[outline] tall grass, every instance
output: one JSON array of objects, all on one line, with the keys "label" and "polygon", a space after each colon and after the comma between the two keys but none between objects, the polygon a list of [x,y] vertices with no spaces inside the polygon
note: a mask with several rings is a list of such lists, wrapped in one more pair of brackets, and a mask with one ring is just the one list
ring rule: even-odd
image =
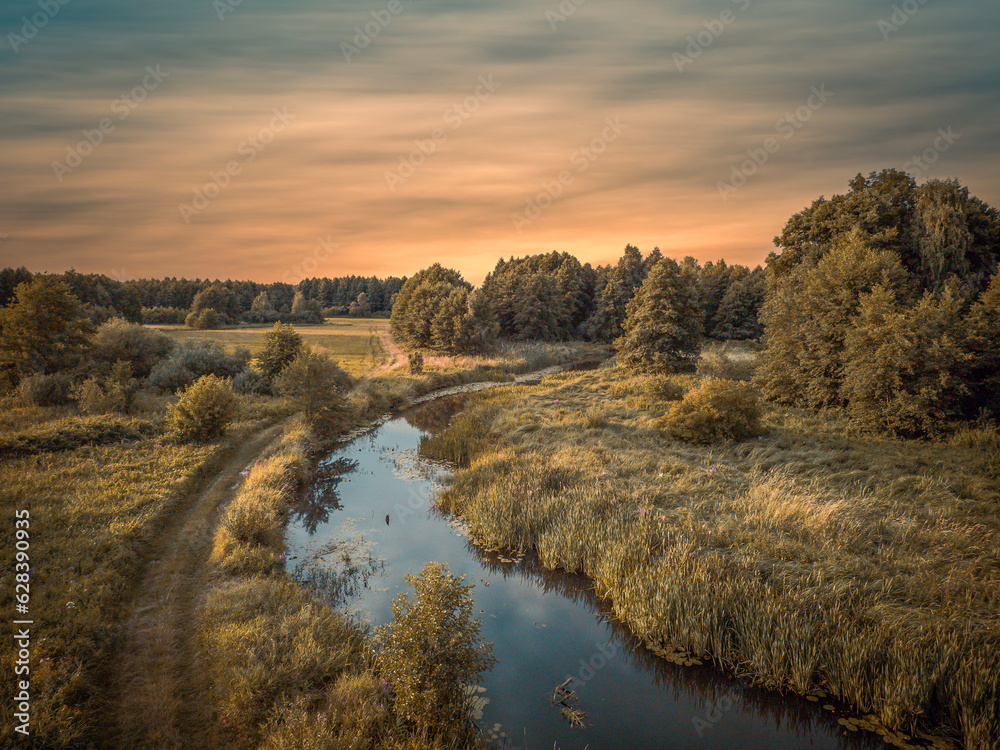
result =
[{"label": "tall grass", "polygon": [[544,566],[587,574],[618,615],[647,641],[673,643],[754,678],[764,686],[803,693],[815,685],[893,728],[930,732],[979,748],[1000,748],[1000,520],[997,515],[996,431],[984,430],[935,443],[875,439],[855,434],[839,415],[775,409],[763,415],[769,434],[746,442],[694,446],[664,438],[656,424],[671,404],[653,399],[643,383],[616,370],[548,377],[539,389],[498,391],[476,397],[476,404],[430,447],[466,439],[475,455],[438,502],[466,518],[473,538],[491,548],[536,549]]},{"label": "tall grass", "polygon": [[215,578],[199,612],[197,625],[200,657],[213,686],[208,697],[229,748],[281,750],[297,748],[477,748],[483,745],[468,723],[455,724],[442,715],[439,725],[421,729],[408,724],[398,715],[386,685],[376,677],[374,646],[366,630],[313,599],[308,589],[292,581],[284,572],[284,532],[288,507],[310,476],[316,444],[301,418],[288,430],[270,455],[263,456],[253,465],[238,492],[224,512],[216,532],[212,554]]}]

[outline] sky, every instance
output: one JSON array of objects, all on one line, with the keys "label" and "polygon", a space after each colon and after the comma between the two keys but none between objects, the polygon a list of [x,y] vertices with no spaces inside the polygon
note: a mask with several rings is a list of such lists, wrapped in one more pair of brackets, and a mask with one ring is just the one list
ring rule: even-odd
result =
[{"label": "sky", "polygon": [[850,178],[894,166],[919,180],[955,177],[989,205],[1000,205],[1000,4],[993,0],[624,0],[182,0],[152,3],[117,0],[0,0],[0,265],[26,265],[31,271],[101,273],[120,279],[166,276],[296,282],[306,276],[408,275],[439,261],[478,285],[500,257],[564,250],[593,265],[616,261],[627,243],[673,256],[755,265],[764,261],[787,218],[820,196],[846,192]]}]

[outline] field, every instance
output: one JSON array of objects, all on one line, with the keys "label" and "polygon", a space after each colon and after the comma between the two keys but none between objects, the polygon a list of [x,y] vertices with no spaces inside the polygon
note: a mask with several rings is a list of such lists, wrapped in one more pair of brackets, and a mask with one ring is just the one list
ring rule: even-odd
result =
[{"label": "field", "polygon": [[[427,455],[467,462],[438,502],[469,522],[473,538],[490,548],[536,551],[545,565],[586,574],[615,610],[655,651],[680,647],[776,690],[828,697],[858,718],[857,726],[879,731],[899,747],[945,746],[946,738],[974,748],[1000,748],[1000,648],[1000,520],[998,516],[1000,441],[994,429],[969,429],[941,442],[905,441],[859,435],[839,414],[764,407],[764,435],[746,441],[697,446],[666,438],[658,425],[672,403],[662,399],[663,383],[614,368],[548,377],[537,389],[511,389],[479,395],[445,433],[424,443]],[[692,388],[696,376],[673,376],[680,389]]]},{"label": "field", "polygon": [[[323,325],[296,325],[295,328],[307,345],[323,350],[336,360],[345,371],[358,376],[383,363],[387,356],[384,339],[388,338],[389,323],[388,319],[328,319]],[[197,330],[178,325],[149,326],[164,331],[179,341],[195,339],[207,339],[219,343],[230,353],[239,347],[248,348],[252,354],[259,353],[264,335],[272,326],[265,325],[216,330]]]}]

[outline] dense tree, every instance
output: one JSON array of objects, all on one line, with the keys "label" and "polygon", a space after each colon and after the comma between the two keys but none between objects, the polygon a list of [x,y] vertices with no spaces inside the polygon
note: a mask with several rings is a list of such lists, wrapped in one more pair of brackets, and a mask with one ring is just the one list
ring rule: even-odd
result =
[{"label": "dense tree", "polygon": [[791,218],[776,242],[782,253],[769,257],[767,299],[764,309],[767,345],[757,376],[766,398],[813,406],[846,405],[855,420],[866,427],[913,435],[933,432],[952,419],[985,413],[996,417],[998,396],[996,336],[1000,293],[990,281],[1000,260],[1000,214],[968,193],[957,181],[931,180],[919,186],[909,176],[891,169],[852,180],[848,194],[817,202]]},{"label": "dense tree", "polygon": [[257,358],[260,369],[268,376],[275,376],[290,362],[297,356],[302,349],[302,338],[290,324],[275,323],[274,327],[264,335],[262,349]]},{"label": "dense tree", "polygon": [[4,307],[13,302],[15,295],[15,289],[19,284],[31,282],[34,276],[28,269],[22,266],[18,268],[8,267],[0,270],[0,307]]},{"label": "dense tree", "polygon": [[758,266],[751,272],[744,274],[730,274],[730,278],[737,276],[726,289],[710,321],[711,335],[716,338],[735,340],[758,339],[763,335],[764,328],[759,316],[766,297],[766,274],[763,268]]},{"label": "dense tree", "polygon": [[699,354],[702,330],[696,278],[672,259],[664,258],[655,265],[633,299],[629,303],[622,336],[615,341],[619,363],[627,368],[643,372],[686,371],[693,370]]},{"label": "dense tree", "polygon": [[276,380],[276,386],[279,393],[292,399],[297,409],[302,411],[310,427],[317,433],[323,436],[329,435],[343,427],[349,411],[343,394],[350,385],[350,377],[332,360],[324,354],[314,352],[306,346],[281,371]]},{"label": "dense tree", "polygon": [[792,274],[777,281],[764,309],[764,316],[767,327],[767,348],[762,355],[757,377],[767,398],[788,403],[802,403],[815,407],[841,404],[840,388],[845,366],[845,339],[848,327],[859,307],[861,298],[879,284],[898,292],[905,291],[906,273],[894,252],[874,249],[859,230],[837,239],[831,248],[814,264],[807,262]]},{"label": "dense tree", "polygon": [[845,372],[841,392],[853,419],[865,428],[912,436],[936,432],[958,416],[961,397],[967,389],[960,376],[961,364],[968,358],[957,335],[960,330],[962,297],[951,285],[938,292],[927,292],[914,307],[900,306],[892,289],[878,284],[862,301],[858,314],[846,335]]},{"label": "dense tree", "polygon": [[460,309],[451,293],[457,290],[468,292],[471,288],[458,271],[447,269],[438,263],[412,276],[402,287],[393,306],[391,321],[391,331],[394,338],[400,345],[412,348],[438,348],[452,350],[455,340],[453,334],[455,328],[451,321],[446,321],[442,310],[447,310],[449,314],[463,319],[466,313],[464,302]]},{"label": "dense tree", "polygon": [[0,310],[0,368],[9,383],[22,375],[33,373],[52,373],[77,366],[82,362],[89,347],[89,335],[93,329],[80,302],[71,292],[65,281],[55,276],[39,275],[30,282],[21,283],[15,289],[15,298],[13,303]]}]

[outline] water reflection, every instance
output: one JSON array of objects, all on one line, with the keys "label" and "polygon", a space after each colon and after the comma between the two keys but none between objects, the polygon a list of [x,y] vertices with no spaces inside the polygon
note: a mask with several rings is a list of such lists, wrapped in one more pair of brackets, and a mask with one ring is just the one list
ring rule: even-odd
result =
[{"label": "water reflection", "polygon": [[[415,451],[423,430],[446,423],[463,402],[427,404],[418,411],[388,422],[338,451],[324,466],[327,489],[306,501],[322,509],[298,509],[288,531],[289,551],[299,559],[291,570],[325,599],[378,625],[390,620],[393,595],[406,588],[404,574],[419,573],[425,561],[441,561],[475,585],[476,614],[482,619],[484,638],[492,641],[499,664],[474,688],[481,698],[482,726],[489,737],[504,735],[515,746],[575,748],[706,748],[875,748],[872,735],[845,735],[834,714],[797,697],[783,698],[756,688],[709,665],[684,668],[652,654],[617,618],[584,577],[544,569],[533,554],[518,560],[471,545],[461,522],[435,510],[430,503],[445,470],[420,459]],[[583,713],[585,728],[572,727],[561,710],[568,706]],[[574,699],[552,701],[558,686],[564,685]]]},{"label": "water reflection", "polygon": [[338,489],[347,474],[357,469],[358,463],[349,459],[341,457],[321,462],[316,471],[313,483],[301,495],[291,511],[290,523],[300,526],[311,535],[315,533],[318,526],[329,522],[330,511],[343,509]]}]

